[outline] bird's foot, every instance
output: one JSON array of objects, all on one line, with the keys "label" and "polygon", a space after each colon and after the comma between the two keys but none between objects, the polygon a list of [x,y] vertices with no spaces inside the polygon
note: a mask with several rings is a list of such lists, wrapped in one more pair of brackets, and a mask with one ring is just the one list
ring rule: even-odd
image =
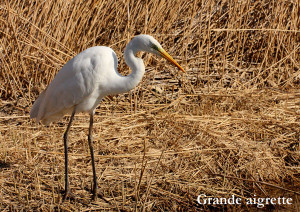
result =
[{"label": "bird's foot", "polygon": [[63,200],[63,202],[68,198],[74,200],[75,199],[75,195],[68,190],[64,191],[62,202]]},{"label": "bird's foot", "polygon": [[96,201],[98,196],[97,190],[97,186],[94,186],[93,190],[92,188],[92,195],[93,193],[92,197],[93,201]]}]

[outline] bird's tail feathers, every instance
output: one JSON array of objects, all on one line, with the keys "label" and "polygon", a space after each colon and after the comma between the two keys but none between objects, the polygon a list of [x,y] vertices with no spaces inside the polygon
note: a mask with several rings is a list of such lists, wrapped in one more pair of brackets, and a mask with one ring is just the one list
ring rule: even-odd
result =
[{"label": "bird's tail feathers", "polygon": [[[34,103],[30,111],[30,118],[38,118],[38,114],[40,109],[41,104],[43,101],[45,94],[45,89],[39,96],[35,102]],[[36,120],[37,122],[40,120]]]}]

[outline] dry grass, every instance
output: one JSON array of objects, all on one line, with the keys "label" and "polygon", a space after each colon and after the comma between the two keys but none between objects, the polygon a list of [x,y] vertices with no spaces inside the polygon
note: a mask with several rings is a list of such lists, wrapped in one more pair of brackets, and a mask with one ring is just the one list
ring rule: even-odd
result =
[{"label": "dry grass", "polygon": [[[198,194],[216,197],[229,197],[233,194],[244,199],[251,197],[293,197],[293,205],[268,205],[264,209],[299,211],[299,182],[300,85],[300,6],[298,1],[212,1],[164,1],[160,0],[140,1],[24,1],[18,0],[0,2],[0,68],[0,210],[5,211],[20,210],[65,211],[110,210],[130,211],[135,210],[175,211],[200,210],[256,210],[257,206],[239,205],[227,205],[201,206],[196,201]],[[143,55],[148,71],[141,84],[133,92],[104,100],[97,110],[95,121],[95,149],[99,186],[102,197],[95,202],[90,200],[92,173],[87,145],[88,116],[81,114],[77,115],[70,136],[70,178],[71,190],[77,195],[76,199],[62,203],[60,192],[64,186],[63,144],[62,137],[67,119],[48,127],[34,124],[28,116],[31,105],[39,93],[53,78],[62,65],[79,52],[91,46],[104,45],[112,47],[120,58],[127,43],[134,35],[141,33],[151,34],[187,69],[187,75],[177,74],[175,68],[149,55]],[[129,71],[121,58],[118,71],[125,74]]]}]

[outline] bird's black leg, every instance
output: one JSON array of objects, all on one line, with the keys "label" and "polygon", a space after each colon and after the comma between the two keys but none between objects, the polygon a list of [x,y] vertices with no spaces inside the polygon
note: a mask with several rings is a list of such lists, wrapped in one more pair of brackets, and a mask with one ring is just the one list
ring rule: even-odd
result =
[{"label": "bird's black leg", "polygon": [[64,143],[65,159],[65,192],[63,198],[63,200],[64,202],[68,195],[73,195],[70,192],[69,187],[68,170],[68,134],[70,130],[71,124],[74,118],[74,116],[76,111],[74,106],[74,109],[70,118],[68,125],[64,134]]},{"label": "bird's black leg", "polygon": [[96,200],[97,198],[97,179],[95,165],[94,155],[93,146],[93,138],[92,136],[93,122],[94,111],[93,110],[90,114],[90,120],[89,129],[88,140],[90,151],[92,161],[93,177],[93,189],[92,187],[93,199]]}]

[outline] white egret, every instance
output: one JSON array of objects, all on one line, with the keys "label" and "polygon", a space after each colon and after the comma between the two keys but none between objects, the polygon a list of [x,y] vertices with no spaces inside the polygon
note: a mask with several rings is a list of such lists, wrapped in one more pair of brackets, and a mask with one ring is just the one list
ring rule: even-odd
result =
[{"label": "white egret", "polygon": [[142,59],[137,57],[136,54],[141,51],[152,53],[165,58],[171,62],[181,70],[185,72],[183,68],[170,56],[152,36],[146,35],[138,35],[129,42],[125,49],[124,56],[126,64],[131,68],[131,73],[127,76],[121,76],[117,70],[118,60],[116,54],[111,48],[103,46],[98,46],[89,48],[80,53],[65,64],[57,74],[53,80],[43,92],[39,96],[33,105],[30,112],[30,118],[36,118],[36,122],[41,122],[47,125],[51,122],[60,119],[66,114],[71,114],[70,120],[64,134],[65,168],[65,190],[63,200],[70,194],[68,175],[68,135],[75,113],[82,112],[86,112],[90,114],[90,118],[88,140],[92,162],[93,176],[93,185],[92,191],[94,200],[97,196],[97,181],[92,140],[93,116],[96,108],[104,96],[128,92],[139,84],[145,72],[145,67]]}]

